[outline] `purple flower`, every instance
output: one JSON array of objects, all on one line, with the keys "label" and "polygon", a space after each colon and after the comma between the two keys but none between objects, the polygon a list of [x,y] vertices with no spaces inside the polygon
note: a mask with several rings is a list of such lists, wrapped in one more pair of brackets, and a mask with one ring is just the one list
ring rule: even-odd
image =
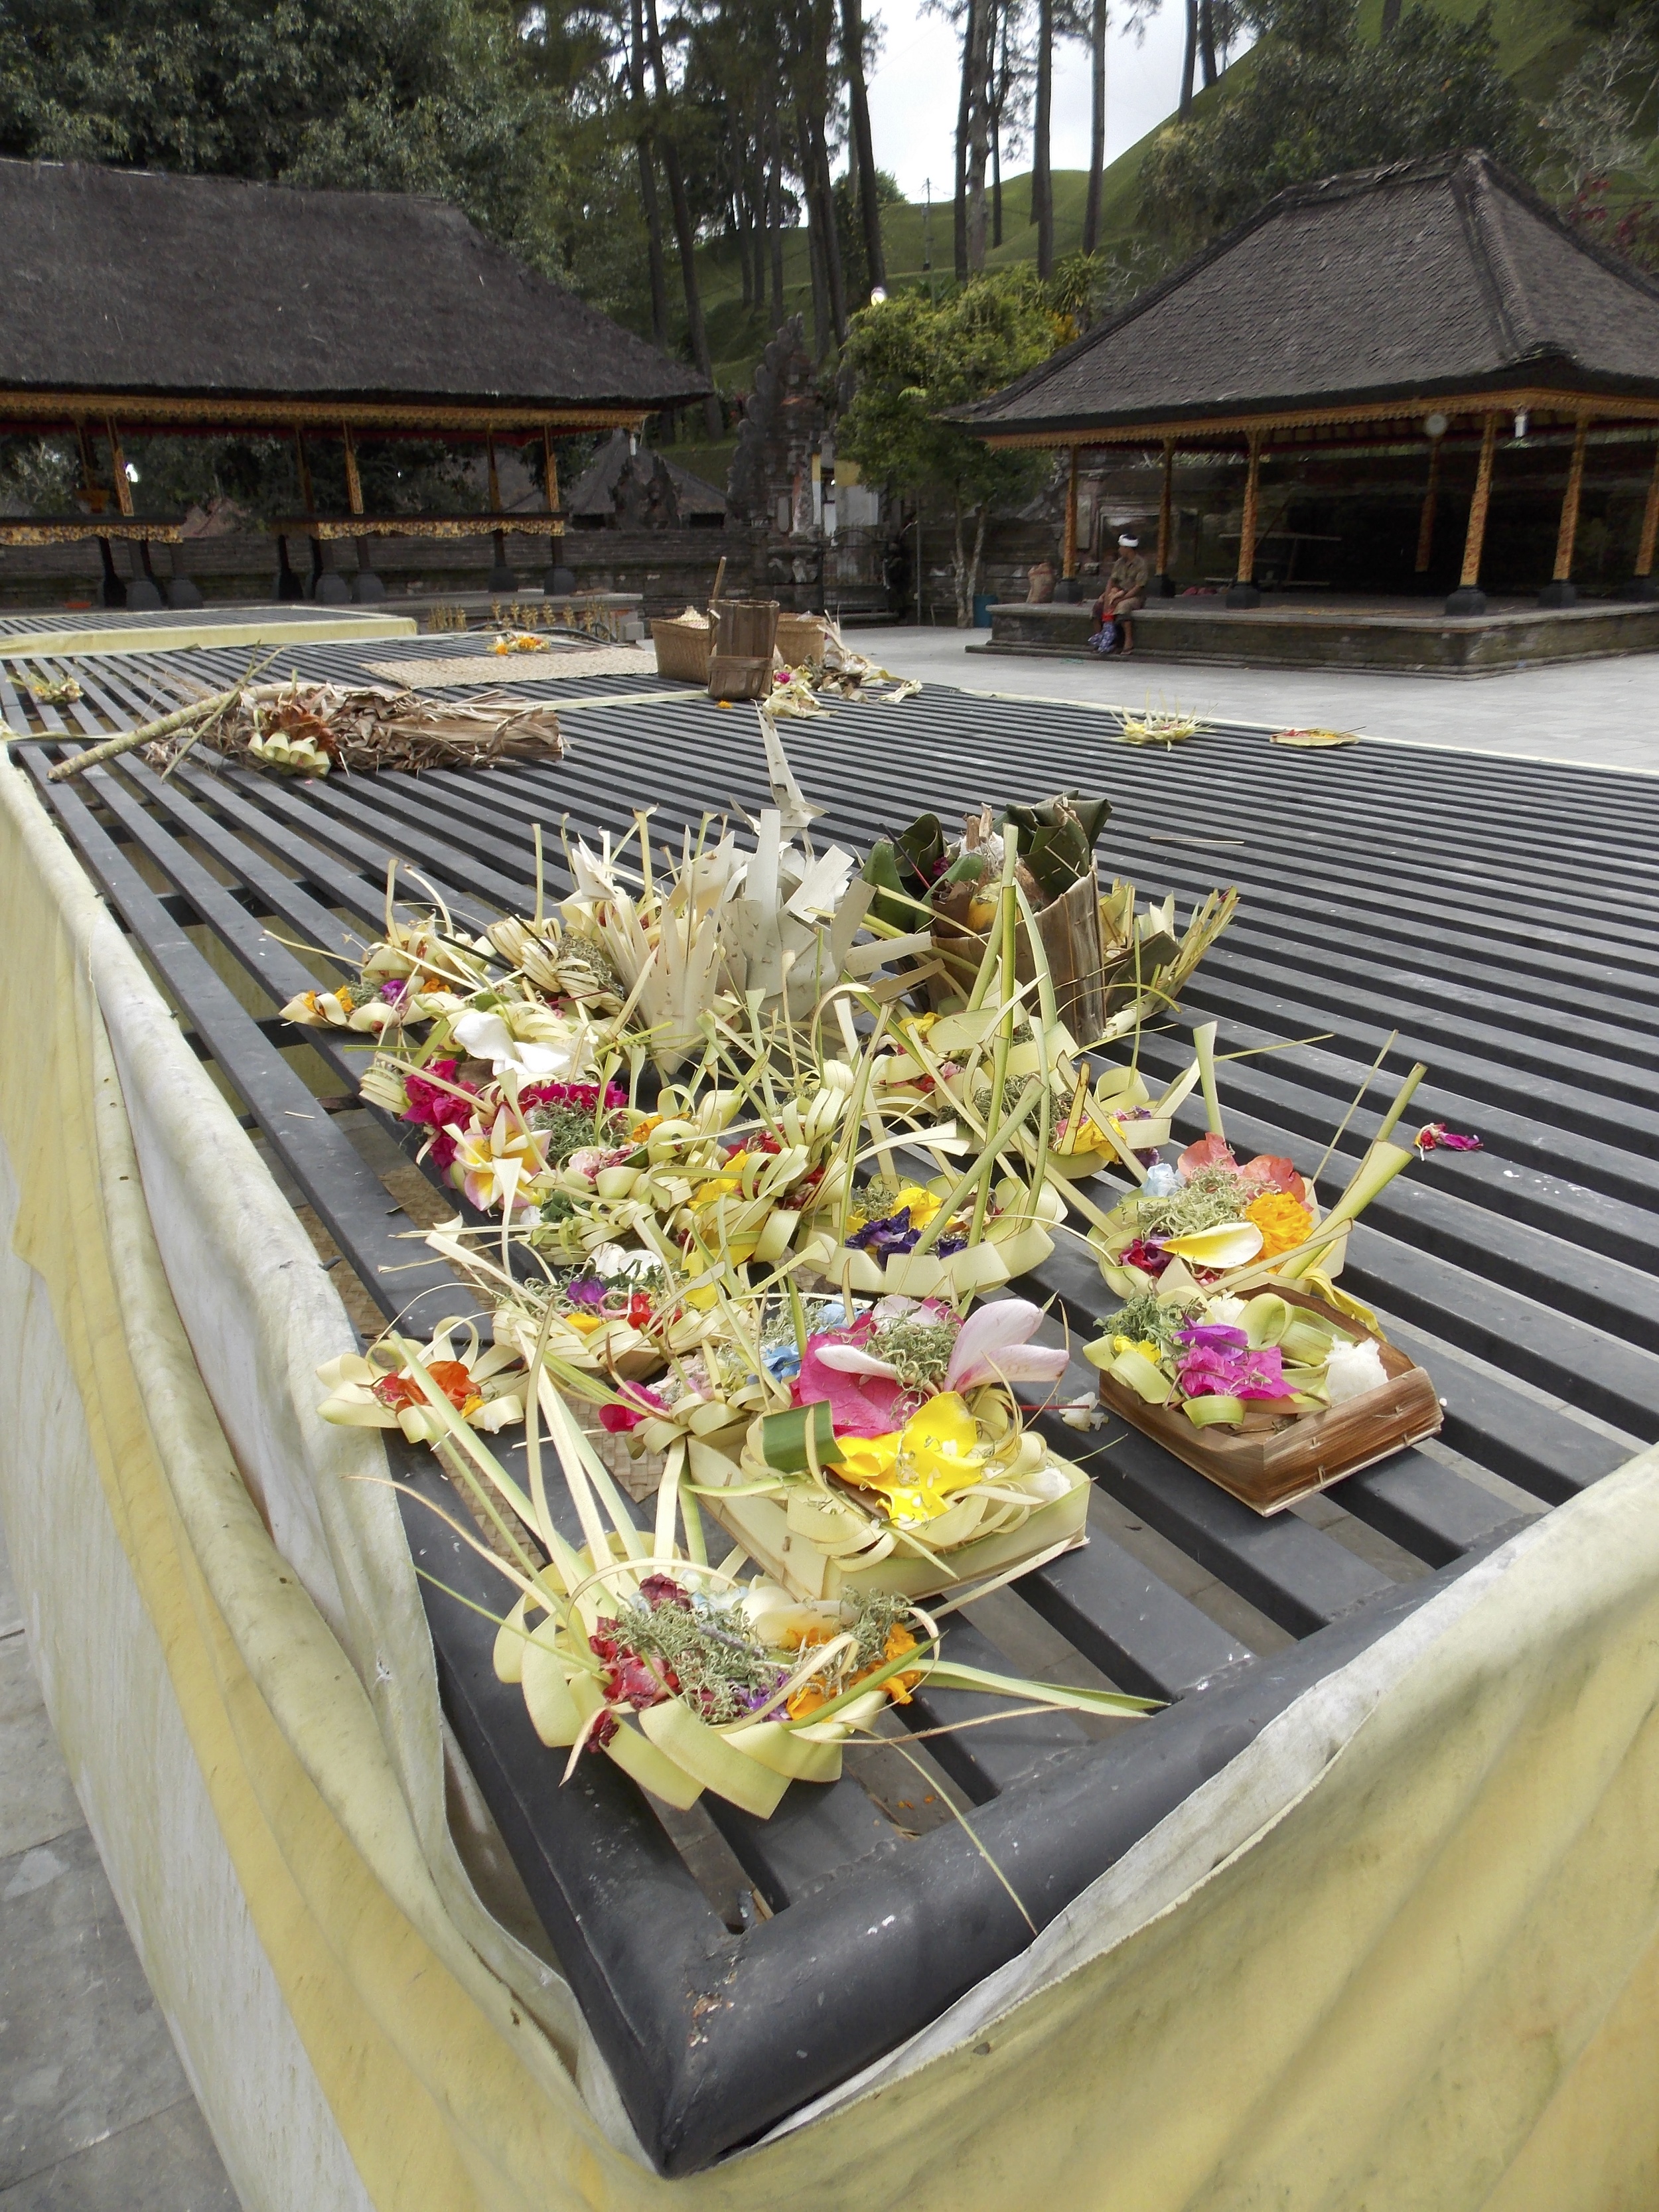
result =
[{"label": "purple flower", "polygon": [[1240,1332],[1216,1323],[1183,1333],[1186,1337],[1227,1337],[1237,1342],[1191,1342],[1182,1356],[1177,1372],[1178,1385],[1186,1398],[1225,1395],[1244,1400],[1274,1400],[1296,1395],[1282,1374],[1282,1352],[1276,1346],[1251,1349]]},{"label": "purple flower", "polygon": [[409,985],[407,977],[390,981],[381,985],[379,995],[383,1001],[394,1005],[399,1004],[407,993]]},{"label": "purple flower", "polygon": [[571,1302],[588,1307],[598,1307],[603,1304],[608,1294],[608,1286],[600,1278],[591,1276],[574,1279],[566,1285],[566,1297]]},{"label": "purple flower", "polygon": [[864,1227],[847,1237],[848,1247],[868,1251],[878,1257],[910,1252],[917,1241],[921,1230],[910,1226],[910,1207],[905,1206],[889,1217],[867,1223]]},{"label": "purple flower", "polygon": [[1246,1332],[1234,1325],[1212,1322],[1190,1325],[1177,1333],[1179,1341],[1186,1345],[1233,1350],[1248,1349],[1248,1338]]}]

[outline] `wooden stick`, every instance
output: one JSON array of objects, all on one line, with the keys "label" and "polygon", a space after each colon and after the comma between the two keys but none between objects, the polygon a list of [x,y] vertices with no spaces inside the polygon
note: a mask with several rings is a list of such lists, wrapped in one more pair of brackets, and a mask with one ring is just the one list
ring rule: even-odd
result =
[{"label": "wooden stick", "polygon": [[50,768],[46,780],[62,782],[141,744],[161,738],[229,708],[246,687],[246,678],[242,683],[103,742]]}]

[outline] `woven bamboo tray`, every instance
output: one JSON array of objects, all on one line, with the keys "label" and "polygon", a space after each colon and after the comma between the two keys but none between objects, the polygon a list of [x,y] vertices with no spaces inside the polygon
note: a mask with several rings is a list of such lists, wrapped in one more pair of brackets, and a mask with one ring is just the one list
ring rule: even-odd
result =
[{"label": "woven bamboo tray", "polygon": [[701,684],[708,683],[714,635],[713,626],[676,619],[653,619],[650,625],[659,676]]},{"label": "woven bamboo tray", "polygon": [[[1101,1375],[1100,1396],[1109,1409],[1151,1437],[1179,1459],[1265,1516],[1439,1432],[1443,1413],[1430,1376],[1396,1347],[1375,1336],[1389,1383],[1324,1413],[1292,1416],[1274,1415],[1267,1401],[1237,1430],[1195,1429],[1180,1407],[1152,1407],[1109,1375]],[[1372,1335],[1352,1319],[1286,1285],[1273,1285],[1278,1294],[1359,1339]]]}]

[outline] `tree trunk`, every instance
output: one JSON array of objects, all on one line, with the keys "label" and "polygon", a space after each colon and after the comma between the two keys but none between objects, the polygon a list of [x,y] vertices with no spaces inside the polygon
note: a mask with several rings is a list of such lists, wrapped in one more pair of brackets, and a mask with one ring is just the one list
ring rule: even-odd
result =
[{"label": "tree trunk", "polygon": [[1037,274],[1044,283],[1053,277],[1054,254],[1054,219],[1050,153],[1054,31],[1054,0],[1038,0],[1037,63],[1032,178],[1032,217],[1037,227]]},{"label": "tree trunk", "polygon": [[1082,246],[1085,254],[1093,254],[1098,243],[1106,137],[1107,47],[1108,11],[1107,0],[1092,0],[1090,29],[1091,92],[1091,127],[1090,167]]},{"label": "tree trunk", "polygon": [[1200,0],[1200,40],[1204,87],[1207,88],[1216,82],[1218,76],[1213,27],[1212,0]]},{"label": "tree trunk", "polygon": [[1382,36],[1386,38],[1391,35],[1397,27],[1401,16],[1401,0],[1383,0],[1381,27]]},{"label": "tree trunk", "polygon": [[963,26],[960,86],[954,153],[953,236],[955,275],[958,283],[965,281],[969,273],[967,195],[968,191],[969,137],[973,104],[973,66],[977,47],[977,20],[983,0],[968,0]]},{"label": "tree trunk", "polygon": [[782,322],[784,313],[784,275],[782,225],[782,145],[775,101],[769,105],[769,123],[770,167],[768,191],[768,228],[769,244],[772,309],[776,323]]},{"label": "tree trunk", "polygon": [[822,203],[816,174],[816,161],[804,106],[795,111],[799,167],[804,180],[813,319],[813,359],[821,363],[829,352],[832,332],[824,246]]},{"label": "tree trunk", "polygon": [[827,14],[823,19],[823,43],[818,49],[817,97],[811,105],[805,119],[811,133],[808,153],[819,210],[830,321],[836,346],[844,343],[847,332],[847,308],[843,274],[826,136],[822,118],[829,105],[828,75],[828,40],[830,23]]},{"label": "tree trunk", "polygon": [[842,0],[843,61],[848,81],[853,138],[857,155],[860,204],[867,270],[872,288],[885,286],[884,258],[882,238],[878,173],[874,155],[863,64],[863,31],[860,0]]},{"label": "tree trunk", "polygon": [[967,209],[967,248],[969,270],[973,275],[984,272],[987,239],[986,170],[988,150],[992,21],[995,0],[978,0],[971,14],[975,47],[972,58],[972,94],[969,113]]},{"label": "tree trunk", "polygon": [[1188,118],[1192,110],[1199,36],[1199,0],[1186,0],[1186,34],[1181,94],[1178,111],[1180,119]]},{"label": "tree trunk", "polygon": [[[678,149],[672,136],[664,136],[661,145],[675,224],[687,309],[693,361],[699,372],[713,386],[713,371],[695,260],[696,235]],[[667,107],[667,87],[655,0],[644,0],[645,21],[654,83],[659,104]],[[703,403],[705,420],[710,439],[718,440],[724,433],[724,420],[719,399],[712,389]]]},{"label": "tree trunk", "polygon": [[1000,247],[1004,241],[1002,188],[1000,168],[1000,137],[1001,125],[1011,82],[1009,52],[1009,0],[1003,0],[1000,14],[1001,59],[997,73],[991,112],[992,205],[993,246]]},{"label": "tree trunk", "polygon": [[[653,343],[665,349],[668,343],[665,274],[660,209],[657,189],[654,141],[647,130],[636,141],[642,209],[646,222]],[[642,46],[642,0],[633,0],[631,41],[629,59],[630,96],[638,113],[642,117],[647,110]]]},{"label": "tree trunk", "polygon": [[957,628],[961,629],[971,628],[971,607],[964,594],[967,580],[967,557],[963,537],[964,515],[961,501],[958,495],[954,501],[954,531],[952,566],[957,611]]},{"label": "tree trunk", "polygon": [[973,611],[973,601],[977,595],[988,521],[989,501],[984,501],[978,508],[967,594],[969,623],[971,627]]}]

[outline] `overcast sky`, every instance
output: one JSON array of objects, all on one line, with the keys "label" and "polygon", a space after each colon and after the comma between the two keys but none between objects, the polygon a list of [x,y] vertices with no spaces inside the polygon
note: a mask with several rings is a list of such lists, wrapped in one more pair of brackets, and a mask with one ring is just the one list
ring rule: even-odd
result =
[{"label": "overcast sky", "polygon": [[[930,177],[934,198],[951,198],[959,64],[958,33],[941,15],[925,12],[921,0],[866,0],[866,19],[881,23],[884,41],[869,88],[876,161],[896,176],[908,199],[919,202]],[[1172,112],[1178,100],[1184,27],[1182,0],[1163,0],[1141,42],[1113,28],[1108,54],[1108,161],[1114,158]],[[1056,47],[1052,161],[1054,168],[1087,168],[1090,131],[1090,94],[1086,49],[1064,41]],[[1005,165],[1008,173],[1024,172],[1030,165],[1028,150]],[[1112,9],[1115,17],[1127,18],[1121,3]]]}]

